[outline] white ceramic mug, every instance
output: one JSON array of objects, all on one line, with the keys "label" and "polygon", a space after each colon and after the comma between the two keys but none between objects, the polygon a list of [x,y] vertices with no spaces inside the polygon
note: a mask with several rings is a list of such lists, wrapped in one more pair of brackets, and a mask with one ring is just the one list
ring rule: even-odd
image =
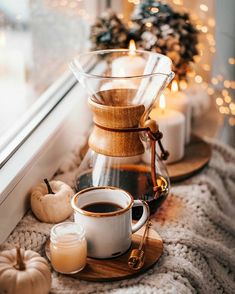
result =
[{"label": "white ceramic mug", "polygon": [[[148,204],[141,200],[134,200],[132,196],[127,192],[121,189],[112,187],[92,187],[81,191],[74,195],[71,202],[74,212],[75,222],[80,224],[84,227],[88,246],[88,256],[96,258],[110,258],[118,256],[126,252],[131,245],[132,234],[141,228],[145,223],[149,215],[149,211]],[[82,208],[90,204],[98,203],[100,202],[106,202],[115,204],[121,207],[119,210],[111,212],[105,213],[90,212]],[[132,206],[143,206],[143,213],[141,218],[136,224],[132,225]]]}]

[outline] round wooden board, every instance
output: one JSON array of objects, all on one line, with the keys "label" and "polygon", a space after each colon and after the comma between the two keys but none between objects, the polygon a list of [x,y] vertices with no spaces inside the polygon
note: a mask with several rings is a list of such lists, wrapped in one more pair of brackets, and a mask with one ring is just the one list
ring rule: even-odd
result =
[{"label": "round wooden board", "polygon": [[193,175],[198,172],[204,167],[207,165],[211,157],[212,151],[211,145],[207,143],[203,140],[197,136],[193,135],[192,134],[190,143],[186,146],[185,150],[185,154],[183,158],[183,159],[178,162],[170,164],[167,165],[167,169],[170,177],[171,182],[183,180]]},{"label": "round wooden board", "polygon": [[[87,265],[81,272],[68,276],[78,279],[97,282],[114,281],[131,278],[136,276],[146,271],[156,263],[160,257],[163,251],[163,242],[161,238],[156,231],[150,228],[148,233],[148,237],[146,241],[144,249],[145,253],[145,261],[144,265],[140,270],[136,271],[130,269],[127,264],[130,253],[133,248],[138,248],[144,231],[144,227],[137,232],[132,236],[132,243],[131,247],[128,252],[121,256],[116,258],[110,259],[99,259],[87,258]],[[48,239],[45,246],[46,257],[50,260],[50,256],[49,247],[50,240]]]}]

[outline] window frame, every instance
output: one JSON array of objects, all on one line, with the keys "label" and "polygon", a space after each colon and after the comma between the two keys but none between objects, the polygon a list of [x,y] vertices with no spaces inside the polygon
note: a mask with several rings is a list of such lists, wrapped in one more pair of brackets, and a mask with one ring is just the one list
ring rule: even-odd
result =
[{"label": "window frame", "polygon": [[13,155],[22,145],[36,129],[40,124],[50,113],[56,106],[65,96],[77,83],[76,79],[71,72],[67,71],[42,94],[27,112],[17,123],[13,128],[11,128],[7,134],[1,138],[2,142],[0,146],[0,170]]}]

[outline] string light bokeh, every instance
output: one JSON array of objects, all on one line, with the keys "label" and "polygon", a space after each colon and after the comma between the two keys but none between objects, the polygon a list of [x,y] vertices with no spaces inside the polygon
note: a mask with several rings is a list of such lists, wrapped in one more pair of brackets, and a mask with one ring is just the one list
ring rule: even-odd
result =
[{"label": "string light bokeh", "polygon": [[[187,6],[186,0],[170,0],[168,1],[162,1],[181,11],[188,12],[192,21],[194,22],[197,29],[200,33],[198,48],[199,54],[194,59],[195,63],[193,66],[193,70],[188,73],[189,80],[199,85],[202,89],[206,91],[208,95],[214,99],[220,113],[228,117],[228,121],[231,126],[235,126],[235,105],[233,97],[235,86],[235,81],[227,79],[224,74],[220,73],[214,76],[212,70],[213,68],[212,63],[216,53],[216,41],[214,37],[214,32],[216,25],[216,21],[214,17],[214,11],[210,11],[210,7],[207,4],[208,1],[196,1],[194,5],[198,6],[197,7],[196,11],[191,12],[186,8]],[[180,90],[186,90],[190,83],[183,80],[179,84]],[[228,66],[235,66],[235,60],[234,56],[230,56],[227,61]],[[127,1],[132,4],[137,5],[142,1],[136,0],[129,0]]]}]

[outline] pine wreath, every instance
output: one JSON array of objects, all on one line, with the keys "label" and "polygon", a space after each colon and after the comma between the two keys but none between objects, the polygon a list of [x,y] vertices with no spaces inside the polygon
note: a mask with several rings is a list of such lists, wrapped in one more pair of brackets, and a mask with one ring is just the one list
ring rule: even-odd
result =
[{"label": "pine wreath", "polygon": [[190,20],[188,13],[180,13],[175,11],[167,4],[161,1],[151,0],[146,0],[137,5],[131,19],[131,25],[127,26],[114,12],[107,12],[99,18],[91,30],[91,40],[93,44],[93,49],[127,48],[130,39],[134,39],[137,43],[137,47],[142,49],[161,53],[170,57],[173,62],[173,70],[179,80],[186,79],[187,73],[190,69],[190,65],[193,60],[194,56],[198,54],[197,48],[198,38],[198,33]]},{"label": "pine wreath", "polygon": [[198,42],[198,33],[197,31],[190,21],[189,15],[186,13],[175,12],[170,6],[160,1],[147,0],[137,6],[132,17],[133,24],[133,28],[130,30],[133,37],[136,41],[139,47],[144,49],[158,52],[167,55],[172,59],[174,67],[173,69],[180,80],[181,79],[185,78],[191,62],[193,62],[193,57],[198,54],[196,46]]},{"label": "pine wreath", "polygon": [[118,17],[116,13],[110,10],[108,10],[102,14],[101,17],[97,18],[96,22],[91,28],[91,32],[90,37],[92,44],[92,49],[97,50],[117,48],[127,48],[128,44],[128,37],[129,33],[128,28],[122,20]]}]

